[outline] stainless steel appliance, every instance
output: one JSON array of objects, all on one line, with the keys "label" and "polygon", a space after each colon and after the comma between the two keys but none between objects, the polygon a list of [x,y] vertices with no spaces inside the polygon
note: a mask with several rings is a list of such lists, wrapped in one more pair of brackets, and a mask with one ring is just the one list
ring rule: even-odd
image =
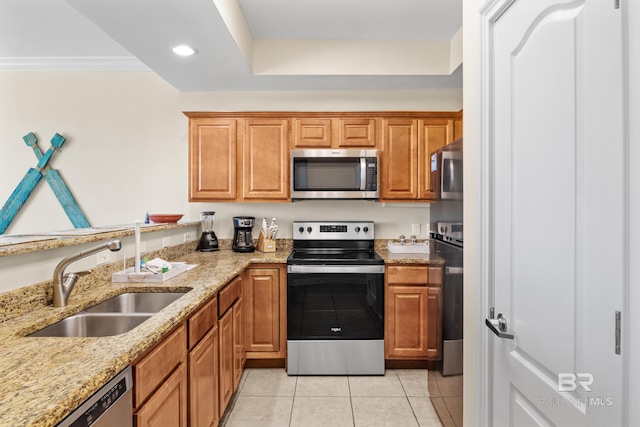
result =
[{"label": "stainless steel appliance", "polygon": [[132,412],[133,408],[132,399],[133,380],[131,367],[128,367],[119,373],[97,392],[83,403],[66,418],[56,426],[59,427],[82,427],[86,426],[99,427],[133,427],[133,417]]},{"label": "stainless steel appliance", "polygon": [[287,320],[288,346],[287,371],[289,375],[384,375],[384,261],[374,252],[374,223],[369,221],[327,222],[307,222],[293,221],[293,249],[287,261]]},{"label": "stainless steel appliance", "polygon": [[431,161],[430,170],[432,182],[436,183],[437,198],[443,200],[461,200],[463,196],[463,140],[461,139],[449,144],[431,154]]},{"label": "stainless steel appliance", "polygon": [[197,249],[199,251],[207,252],[211,251],[215,251],[219,250],[218,241],[213,228],[215,216],[215,211],[205,211],[201,213],[202,229],[202,233]]},{"label": "stainless steel appliance", "polygon": [[251,252],[255,251],[255,247],[253,243],[252,230],[255,221],[255,217],[242,216],[233,217],[234,230],[234,234],[232,246],[232,250],[236,252]]},{"label": "stainless steel appliance", "polygon": [[437,222],[436,231],[431,233],[432,240],[430,249],[446,261],[443,288],[443,343],[442,376],[463,374],[463,231],[461,222]]},{"label": "stainless steel appliance", "polygon": [[292,200],[309,199],[369,199],[374,200],[379,198],[378,154],[376,150],[340,149],[301,149],[291,151],[291,196]]}]

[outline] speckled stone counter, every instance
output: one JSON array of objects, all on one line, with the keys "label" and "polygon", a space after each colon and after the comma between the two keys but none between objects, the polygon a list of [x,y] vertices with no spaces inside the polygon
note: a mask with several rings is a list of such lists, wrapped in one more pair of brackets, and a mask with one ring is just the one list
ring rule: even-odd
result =
[{"label": "speckled stone counter", "polygon": [[[59,422],[117,373],[123,369],[176,325],[185,319],[210,297],[216,293],[237,274],[253,263],[285,263],[289,251],[278,251],[268,254],[258,252],[242,254],[226,250],[216,252],[206,253],[196,252],[177,259],[198,266],[160,284],[114,283],[104,281],[78,295],[72,294],[68,306],[63,308],[43,307],[0,324],[0,426],[52,426]],[[94,338],[25,337],[25,335],[117,294],[130,291],[188,291],[185,295],[131,331],[117,336]]]},{"label": "speckled stone counter", "polygon": [[[289,250],[279,250],[274,253],[236,253],[224,248],[217,252],[204,253],[194,252],[174,260],[198,266],[160,284],[144,283],[112,283],[106,278],[93,282],[91,287],[71,296],[68,306],[63,308],[42,307],[0,323],[0,426],[54,426],[113,377],[175,326],[187,318],[204,302],[216,293],[236,275],[252,264],[285,263]],[[113,296],[129,291],[187,291],[185,295],[131,331],[117,336],[94,338],[25,337],[26,335]],[[445,264],[438,255],[405,254],[392,254],[377,245],[376,250],[387,264]]]},{"label": "speckled stone counter", "polygon": [[386,250],[375,250],[382,257],[386,264],[417,264],[444,265],[446,261],[436,254],[424,254],[402,253],[392,253]]},{"label": "speckled stone counter", "polygon": [[444,259],[434,253],[427,254],[417,253],[392,253],[388,251],[387,247],[388,241],[395,241],[397,240],[377,239],[374,246],[376,253],[378,253],[385,262],[385,264],[421,264],[444,265],[445,263]]},{"label": "speckled stone counter", "polygon": [[[90,229],[77,229],[77,235],[73,235],[74,230],[69,230],[65,232],[51,232],[46,235],[21,235],[13,236],[17,243],[0,244],[0,257],[22,254],[50,249],[106,240],[134,235],[134,223],[120,226],[110,226],[103,229],[98,228]],[[201,222],[191,221],[176,223],[145,224],[140,233],[146,233],[198,226]],[[92,234],[81,234],[83,230],[92,230]],[[7,236],[6,239],[10,241],[12,236]]]}]

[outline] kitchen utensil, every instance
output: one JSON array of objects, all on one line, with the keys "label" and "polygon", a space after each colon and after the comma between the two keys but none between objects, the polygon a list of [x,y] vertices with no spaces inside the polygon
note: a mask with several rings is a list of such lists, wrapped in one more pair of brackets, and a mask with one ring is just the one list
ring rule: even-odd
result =
[{"label": "kitchen utensil", "polygon": [[197,250],[204,252],[215,251],[219,250],[218,240],[213,229],[215,215],[215,211],[205,211],[201,212],[202,230],[202,234],[198,245]]}]

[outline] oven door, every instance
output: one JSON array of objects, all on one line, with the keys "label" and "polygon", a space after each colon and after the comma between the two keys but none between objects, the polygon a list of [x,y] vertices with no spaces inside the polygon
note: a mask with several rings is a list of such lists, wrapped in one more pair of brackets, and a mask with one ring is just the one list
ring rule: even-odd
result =
[{"label": "oven door", "polygon": [[288,327],[287,354],[287,371],[289,375],[384,375],[384,265],[357,266],[299,265],[288,265],[287,323]]},{"label": "oven door", "polygon": [[382,339],[384,331],[383,315],[384,311],[384,265],[363,266],[290,265],[288,269],[287,283],[288,291],[287,298],[288,340],[338,340],[361,339]]}]

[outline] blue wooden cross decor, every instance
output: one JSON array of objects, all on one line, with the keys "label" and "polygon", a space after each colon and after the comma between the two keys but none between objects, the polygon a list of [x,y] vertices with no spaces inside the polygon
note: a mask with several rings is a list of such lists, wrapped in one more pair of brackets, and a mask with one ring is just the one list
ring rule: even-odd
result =
[{"label": "blue wooden cross decor", "polygon": [[58,170],[52,169],[47,165],[54,152],[63,145],[65,138],[56,133],[51,140],[51,147],[43,154],[41,150],[37,145],[37,138],[32,132],[23,137],[24,143],[32,148],[39,162],[35,168],[30,168],[0,211],[0,234],[3,234],[40,180],[43,175],[75,228],[91,227],[89,223],[85,217],[73,196],[64,182]]}]

